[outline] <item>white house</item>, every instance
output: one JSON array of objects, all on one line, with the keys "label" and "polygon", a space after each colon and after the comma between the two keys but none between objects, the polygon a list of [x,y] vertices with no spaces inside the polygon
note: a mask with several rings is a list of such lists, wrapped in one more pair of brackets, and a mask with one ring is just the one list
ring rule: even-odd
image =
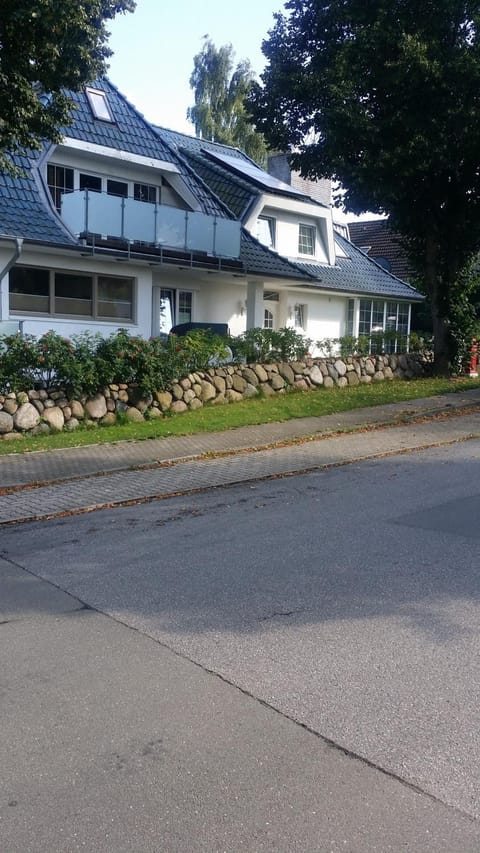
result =
[{"label": "white house", "polygon": [[151,126],[107,79],[103,79],[72,96],[76,107],[73,122],[65,131],[61,145],[45,145],[40,153],[17,159],[22,175],[0,175],[0,324],[22,322],[25,333],[41,334],[51,328],[68,337],[84,330],[108,334],[121,326],[145,337],[169,330],[175,323],[194,321],[227,323],[233,335],[255,326],[278,327],[293,326],[314,340],[387,328],[408,332],[411,303],[423,298],[413,289],[381,268],[334,230],[331,209],[266,173],[240,151]]}]

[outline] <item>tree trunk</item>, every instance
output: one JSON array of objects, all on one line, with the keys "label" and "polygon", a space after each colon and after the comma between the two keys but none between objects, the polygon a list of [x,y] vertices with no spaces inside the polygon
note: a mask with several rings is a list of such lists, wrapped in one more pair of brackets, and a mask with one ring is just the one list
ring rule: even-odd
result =
[{"label": "tree trunk", "polygon": [[433,232],[429,232],[426,239],[425,286],[430,297],[432,317],[432,324],[434,339],[434,360],[433,371],[435,376],[450,376],[449,328],[445,308],[449,301],[444,290],[447,285],[439,279],[438,261],[439,247]]}]

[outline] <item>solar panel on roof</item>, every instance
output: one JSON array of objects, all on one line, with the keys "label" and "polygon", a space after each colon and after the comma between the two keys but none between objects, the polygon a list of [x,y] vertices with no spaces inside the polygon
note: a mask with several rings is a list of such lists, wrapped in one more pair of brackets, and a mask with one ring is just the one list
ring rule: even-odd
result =
[{"label": "solar panel on roof", "polygon": [[292,193],[292,187],[276,178],[258,167],[251,162],[247,160],[218,153],[211,150],[207,150],[208,155],[222,164],[227,166],[258,183],[265,188],[280,191]]}]

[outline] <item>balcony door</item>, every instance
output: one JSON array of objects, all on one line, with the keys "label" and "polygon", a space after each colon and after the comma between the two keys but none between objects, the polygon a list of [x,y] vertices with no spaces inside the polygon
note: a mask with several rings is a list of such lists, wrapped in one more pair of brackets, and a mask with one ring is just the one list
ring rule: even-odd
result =
[{"label": "balcony door", "polygon": [[193,317],[193,295],[191,291],[187,291],[165,288],[161,288],[159,299],[159,320],[158,324],[160,333],[168,334],[173,326],[178,324],[192,321]]}]

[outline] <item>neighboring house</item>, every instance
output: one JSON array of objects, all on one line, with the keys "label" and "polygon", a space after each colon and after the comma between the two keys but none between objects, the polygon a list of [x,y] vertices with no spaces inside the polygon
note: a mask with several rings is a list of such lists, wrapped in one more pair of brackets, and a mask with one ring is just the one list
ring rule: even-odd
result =
[{"label": "neighboring house", "polygon": [[417,292],[370,261],[333,229],[331,207],[312,199],[260,169],[240,151],[151,126],[105,78],[72,96],[76,107],[73,124],[65,130],[61,145],[45,145],[40,152],[16,160],[23,173],[18,177],[0,174],[0,323],[22,321],[25,333],[39,334],[51,328],[68,337],[85,330],[107,334],[121,326],[145,337],[167,331],[176,323],[194,321],[227,323],[233,335],[255,326],[293,326],[314,340],[386,327],[408,331],[411,303],[423,299]]},{"label": "neighboring house", "polygon": [[411,282],[415,275],[406,253],[394,232],[389,228],[388,219],[357,221],[347,223],[351,242],[362,250],[369,257],[385,269],[404,281]]}]

